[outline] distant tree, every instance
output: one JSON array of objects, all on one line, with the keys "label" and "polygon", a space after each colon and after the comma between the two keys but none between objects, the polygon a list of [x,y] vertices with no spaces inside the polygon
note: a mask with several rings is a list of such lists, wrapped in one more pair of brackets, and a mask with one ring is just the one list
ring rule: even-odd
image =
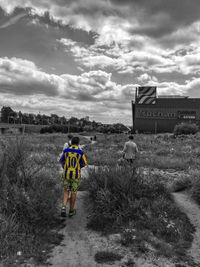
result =
[{"label": "distant tree", "polygon": [[87,132],[89,132],[93,131],[93,127],[88,125],[87,125],[83,127],[83,130]]},{"label": "distant tree", "polygon": [[1,110],[1,121],[5,123],[9,123],[11,119],[12,121],[13,119],[14,118],[16,113],[12,110],[13,109],[9,107],[5,107],[3,106]]},{"label": "distant tree", "polygon": [[34,124],[34,115],[32,114],[28,114],[29,125],[30,124]]},{"label": "distant tree", "polygon": [[60,118],[61,122],[62,125],[66,125],[67,123],[67,121],[65,117],[63,116]]},{"label": "distant tree", "polygon": [[30,124],[29,121],[30,121],[29,118],[29,114],[23,113],[22,116],[22,123],[26,124]]},{"label": "distant tree", "polygon": [[51,120],[53,124],[58,124],[59,120],[59,116],[56,114],[51,114]]},{"label": "distant tree", "polygon": [[75,117],[71,117],[68,121],[71,125],[76,125],[78,121],[79,123],[79,120]]}]

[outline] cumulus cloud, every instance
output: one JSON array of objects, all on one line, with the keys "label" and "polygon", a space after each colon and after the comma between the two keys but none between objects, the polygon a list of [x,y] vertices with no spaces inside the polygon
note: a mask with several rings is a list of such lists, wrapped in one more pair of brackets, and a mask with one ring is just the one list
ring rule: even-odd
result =
[{"label": "cumulus cloud", "polygon": [[59,75],[49,74],[42,71],[31,61],[15,58],[7,59],[9,58],[0,58],[0,88],[1,92],[6,93],[11,92],[17,95],[25,95],[42,94],[50,96],[57,96],[80,101],[96,101],[109,100],[111,101],[121,97],[121,92],[123,92],[123,86],[112,81],[112,74],[101,70],[95,71],[90,71],[86,73],[82,73],[81,75],[73,75],[67,74]]},{"label": "cumulus cloud", "polygon": [[[1,96],[0,105],[9,105],[18,110],[39,110],[44,113],[49,114],[56,111],[59,115],[63,115],[67,114],[73,116],[82,117],[88,114],[95,119],[106,122],[117,122],[116,118],[126,123],[131,122],[131,108],[130,104],[132,99],[134,99],[135,87],[139,86],[147,82],[158,87],[158,93],[163,95],[173,94],[186,95],[190,92],[196,93],[200,83],[200,79],[194,79],[188,80],[185,84],[181,84],[174,82],[159,82],[155,77],[148,74],[144,74],[138,77],[139,84],[132,84],[122,85],[112,81],[112,74],[101,70],[85,72],[80,75],[71,75],[67,74],[59,75],[48,74],[39,69],[34,63],[26,60],[15,58],[0,58],[0,86]],[[17,94],[18,98],[15,97]]]},{"label": "cumulus cloud", "polygon": [[157,82],[158,81],[156,77],[154,76],[150,76],[149,74],[145,73],[143,74],[142,74],[138,77],[138,81],[142,84],[146,84],[146,83],[150,84],[152,82]]},{"label": "cumulus cloud", "polygon": [[43,93],[49,95],[55,95],[56,93],[57,86],[59,82],[56,76],[47,74],[39,70],[34,63],[26,60],[15,58],[7,59],[9,58],[0,58],[0,91],[3,92],[8,92],[8,91],[12,92],[14,91],[16,95],[24,95],[22,94],[29,95],[35,93]]},{"label": "cumulus cloud", "polygon": [[[63,38],[57,41],[64,45],[66,51],[71,53],[81,68],[106,70],[109,69],[117,71],[119,74],[134,73],[140,71],[141,75],[149,75],[148,73],[152,73],[155,75],[151,75],[154,81],[156,74],[177,72],[183,75],[192,74],[199,74],[200,50],[196,46],[192,48],[191,46],[186,49],[180,46],[175,50],[166,50],[155,46],[149,40],[148,46],[144,45],[142,51],[137,48],[132,50],[127,47],[129,46],[122,46],[115,44],[108,46],[100,44],[98,37],[93,45],[87,45],[83,43],[73,41],[69,39]],[[144,77],[144,76],[140,76],[139,81],[141,81]]]}]

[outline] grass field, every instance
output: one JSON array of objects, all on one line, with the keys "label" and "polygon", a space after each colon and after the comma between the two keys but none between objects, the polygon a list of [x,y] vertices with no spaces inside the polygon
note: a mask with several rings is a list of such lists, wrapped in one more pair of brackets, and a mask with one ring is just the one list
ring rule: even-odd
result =
[{"label": "grass field", "polygon": [[186,250],[190,247],[194,230],[187,217],[177,208],[171,195],[171,192],[185,190],[198,202],[200,189],[199,175],[200,167],[198,163],[199,159],[200,135],[175,138],[167,134],[162,135],[135,135],[135,141],[138,145],[140,153],[137,163],[138,172],[133,176],[126,166],[116,169],[116,164],[121,154],[120,152],[123,148],[124,143],[128,137],[123,135],[109,136],[98,136],[99,141],[94,148],[90,147],[86,148],[89,159],[89,161],[96,165],[110,166],[107,168],[103,168],[98,172],[92,173],[88,184],[89,198],[89,203],[91,203],[91,215],[89,225],[92,229],[108,234],[113,233],[121,233],[123,245],[130,246],[136,251],[147,252],[152,245],[157,253],[173,259],[187,261]]},{"label": "grass field", "polygon": [[[68,140],[66,135],[60,135],[28,135],[15,137],[13,136],[1,136],[0,143],[0,241],[0,257],[5,264],[10,264],[10,266],[17,261],[19,263],[23,262],[25,259],[33,256],[37,264],[44,262],[47,256],[47,252],[52,245],[60,242],[62,238],[55,230],[62,226],[59,218],[60,206],[62,194],[62,186],[59,171],[58,157],[62,151],[63,145]],[[84,143],[88,141],[82,138]]]},{"label": "grass field", "polygon": [[[140,153],[137,163],[138,169],[137,174],[133,176],[126,168],[116,169],[116,164],[121,155],[124,143],[127,139],[127,135],[109,135],[97,134],[97,141],[96,145],[90,145],[88,140],[81,135],[81,143],[86,145],[84,149],[88,157],[89,164],[108,167],[91,174],[88,182],[84,182],[84,186],[89,192],[89,198],[91,214],[89,227],[106,234],[120,231],[122,238],[122,245],[130,246],[144,252],[148,249],[147,243],[158,252],[168,257],[182,258],[185,250],[191,245],[193,228],[186,217],[175,205],[170,192],[186,189],[200,205],[200,199],[199,195],[200,189],[199,175],[200,167],[198,163],[200,155],[200,135],[174,138],[167,134],[161,135],[135,135],[135,141],[138,145]],[[59,174],[59,165],[57,161],[68,135],[58,134],[44,135],[27,135],[23,137],[1,136],[0,143],[0,227],[0,256],[3,262],[23,261],[32,256],[39,263],[44,262],[50,247],[54,244],[59,243],[62,238],[55,230],[62,226],[59,217],[59,210],[62,193],[62,187]]]}]

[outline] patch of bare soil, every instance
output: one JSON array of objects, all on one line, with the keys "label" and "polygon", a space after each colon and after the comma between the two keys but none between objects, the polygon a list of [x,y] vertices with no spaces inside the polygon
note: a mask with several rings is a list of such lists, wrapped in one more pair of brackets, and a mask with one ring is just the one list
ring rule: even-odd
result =
[{"label": "patch of bare soil", "polygon": [[187,194],[183,193],[173,193],[174,198],[177,204],[182,210],[184,212],[185,212],[191,222],[195,228],[196,230],[194,234],[194,237],[192,245],[189,251],[188,252],[189,255],[193,258],[194,262],[200,266],[200,209],[199,207]]}]

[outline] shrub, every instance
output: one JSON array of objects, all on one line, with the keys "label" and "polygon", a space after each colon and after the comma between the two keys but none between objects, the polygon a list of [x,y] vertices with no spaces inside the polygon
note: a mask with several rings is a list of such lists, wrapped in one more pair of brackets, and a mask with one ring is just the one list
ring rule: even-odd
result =
[{"label": "shrub", "polygon": [[150,242],[152,236],[163,240],[171,245],[176,244],[176,246],[192,241],[192,234],[194,229],[187,218],[176,206],[170,193],[157,176],[139,174],[133,174],[132,170],[128,166],[117,169],[115,168],[101,169],[97,172],[93,172],[89,178],[88,184],[87,188],[89,192],[88,196],[91,207],[88,226],[94,230],[100,231],[104,233],[109,233],[122,231],[122,243],[125,245],[133,245],[143,252],[146,251],[145,238]]},{"label": "shrub", "polygon": [[[46,126],[42,128],[41,128],[40,132],[41,134],[46,133],[68,133],[69,131],[69,127],[65,125],[55,125],[57,124],[54,125]],[[82,131],[82,128],[78,126],[74,125],[71,125],[70,127],[70,131],[73,132],[78,132]]]},{"label": "shrub", "polygon": [[136,219],[140,221],[142,224],[146,222],[146,216],[143,208],[149,205],[149,198],[152,201],[157,198],[161,194],[170,198],[170,195],[165,188],[163,184],[158,181],[154,179],[149,180],[147,179],[142,179],[140,176],[132,174],[132,170],[127,167],[119,169],[113,168],[101,170],[98,172],[92,174],[90,180],[88,184],[89,196],[91,203],[94,203],[94,209],[90,218],[91,219],[89,225],[97,230],[105,230],[109,228],[113,223],[115,227],[116,226],[123,222],[126,222],[132,219]]},{"label": "shrub", "polygon": [[8,256],[19,250],[30,255],[34,251],[38,249],[45,232],[47,233],[58,221],[56,212],[61,193],[60,187],[56,179],[57,174],[55,165],[52,165],[51,155],[48,153],[37,153],[33,151],[30,144],[23,138],[18,138],[14,139],[10,139],[8,144],[7,142],[2,143],[0,172],[0,214],[4,216],[0,220],[0,236],[4,242],[0,244],[3,246],[3,252],[2,256]]},{"label": "shrub", "polygon": [[174,128],[174,134],[175,136],[180,135],[184,135],[195,134],[197,133],[199,129],[197,125],[193,123],[183,123],[176,125]]}]

